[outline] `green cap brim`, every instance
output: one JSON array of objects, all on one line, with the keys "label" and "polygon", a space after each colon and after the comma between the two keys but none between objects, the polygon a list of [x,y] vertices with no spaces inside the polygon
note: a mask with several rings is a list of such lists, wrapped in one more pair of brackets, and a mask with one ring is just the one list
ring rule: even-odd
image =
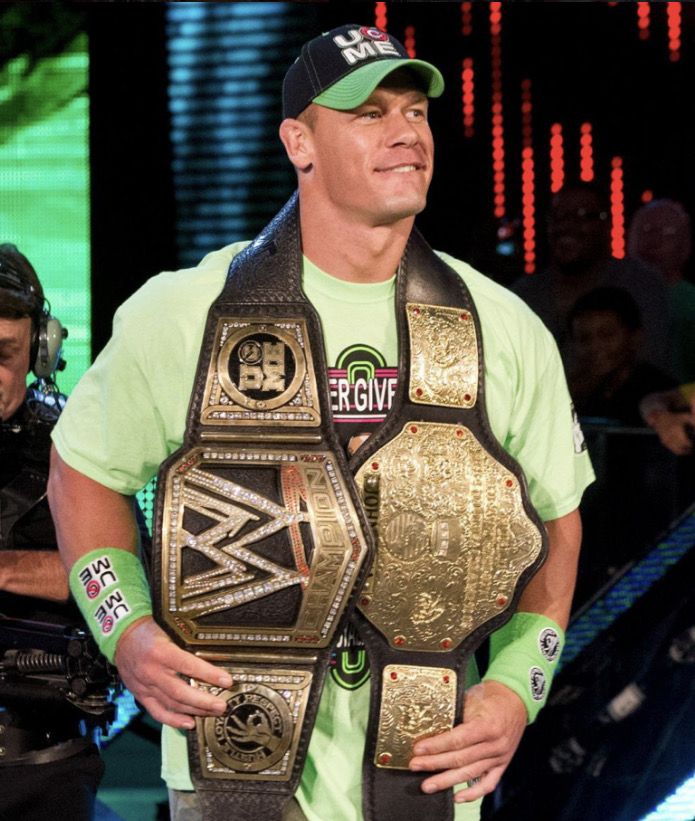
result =
[{"label": "green cap brim", "polygon": [[414,71],[423,82],[426,95],[433,98],[441,96],[444,89],[444,80],[439,70],[429,63],[415,59],[386,59],[372,62],[354,70],[339,80],[313,99],[314,103],[333,109],[342,110],[349,110],[357,107],[366,101],[383,79],[391,73],[403,68],[408,68]]}]

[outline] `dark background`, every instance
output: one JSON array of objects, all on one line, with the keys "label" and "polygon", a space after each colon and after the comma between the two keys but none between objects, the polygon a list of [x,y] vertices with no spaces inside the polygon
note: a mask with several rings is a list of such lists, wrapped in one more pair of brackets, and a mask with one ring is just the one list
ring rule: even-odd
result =
[{"label": "dark background", "polygon": [[[679,62],[669,61],[665,3],[652,4],[650,39],[638,39],[636,3],[503,3],[502,66],[506,152],[507,212],[510,218],[520,217],[520,87],[523,79],[532,80],[537,232],[542,262],[543,216],[549,197],[549,125],[562,122],[565,140],[566,181],[578,178],[579,125],[586,120],[593,123],[596,181],[607,188],[611,156],[623,156],[627,216],[639,205],[643,190],[682,200],[689,210],[695,205],[695,161],[690,110],[695,77],[695,6],[683,4],[683,43]],[[91,43],[92,168],[94,351],[103,346],[115,306],[151,274],[178,265],[176,210],[170,163],[164,3],[93,3],[69,5],[84,16]],[[431,107],[437,150],[437,168],[427,209],[418,222],[432,245],[472,262],[504,283],[523,272],[518,257],[502,258],[493,253],[498,222],[492,217],[492,177],[490,153],[490,62],[489,3],[473,2],[473,34],[465,38],[461,32],[461,3],[388,3],[388,30],[401,39],[408,24],[416,28],[417,56],[439,65],[447,82],[446,94]],[[373,23],[374,3],[296,3],[289,23],[300,40],[347,21]],[[461,60],[466,55],[474,58],[476,71],[476,118],[474,138],[463,138],[460,93]],[[278,104],[268,123],[270,139],[278,126],[280,80],[294,53],[276,68]],[[288,167],[284,193],[269,198],[267,216],[271,216],[293,187]],[[264,213],[249,225],[249,235],[260,229],[267,219]],[[259,161],[259,196],[263,168]],[[225,241],[249,238],[230,235]]]}]

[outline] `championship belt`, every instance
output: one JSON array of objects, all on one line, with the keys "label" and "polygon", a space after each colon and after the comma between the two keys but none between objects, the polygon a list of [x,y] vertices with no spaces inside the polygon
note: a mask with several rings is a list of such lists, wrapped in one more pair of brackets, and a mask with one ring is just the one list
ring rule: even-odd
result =
[{"label": "championship belt", "polygon": [[[513,614],[522,587],[540,565],[546,550],[542,526],[529,502],[522,472],[491,435],[484,404],[482,341],[475,307],[461,278],[433,253],[416,230],[412,232],[399,270],[396,309],[399,327],[399,382],[393,406],[382,426],[347,464],[332,426],[320,321],[301,290],[301,252],[296,194],[265,231],[233,261],[224,290],[209,312],[183,446],[163,464],[158,481],[155,548],[155,615],[177,643],[228,670],[235,682],[229,691],[194,682],[229,702],[223,717],[198,719],[188,738],[191,773],[206,819],[278,819],[299,781],[331,649],[359,594],[359,611],[352,616],[366,644],[372,671],[370,722],[364,761],[363,809],[366,821],[453,819],[452,792],[426,795],[419,789],[424,776],[406,770],[414,742],[461,722],[466,665],[476,646]],[[372,574],[364,584],[373,553],[373,530],[379,543]]]},{"label": "championship belt", "polygon": [[360,597],[356,623],[366,645],[371,671],[370,721],[363,768],[363,810],[366,821],[453,820],[454,806],[450,790],[426,796],[419,787],[426,775],[407,770],[415,741],[452,729],[461,722],[466,672],[471,655],[486,637],[511,617],[523,587],[543,562],[547,549],[544,527],[530,503],[521,469],[492,435],[485,407],[482,338],[475,306],[460,276],[435,255],[415,229],[406,248],[397,285],[396,312],[399,330],[399,375],[398,389],[390,412],[382,426],[359,450],[350,463],[377,539],[376,560]]},{"label": "championship belt", "polygon": [[320,321],[301,291],[301,253],[295,196],[264,232],[232,262],[224,290],[209,311],[183,446],[163,464],[159,474],[154,550],[155,618],[178,644],[228,671],[235,682],[227,691],[197,681],[191,683],[228,701],[224,716],[199,718],[189,736],[190,771],[206,819],[278,819],[299,781],[334,640],[345,624],[373,555],[372,538],[345,458],[332,427]]}]

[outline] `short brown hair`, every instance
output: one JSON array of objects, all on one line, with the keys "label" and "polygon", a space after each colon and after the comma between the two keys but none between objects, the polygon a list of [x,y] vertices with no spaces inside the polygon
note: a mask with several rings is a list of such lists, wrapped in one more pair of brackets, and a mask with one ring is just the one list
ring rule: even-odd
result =
[{"label": "short brown hair", "polygon": [[29,316],[35,324],[44,305],[44,293],[37,273],[27,258],[12,243],[2,243],[0,247],[0,317],[7,319],[18,319]]}]

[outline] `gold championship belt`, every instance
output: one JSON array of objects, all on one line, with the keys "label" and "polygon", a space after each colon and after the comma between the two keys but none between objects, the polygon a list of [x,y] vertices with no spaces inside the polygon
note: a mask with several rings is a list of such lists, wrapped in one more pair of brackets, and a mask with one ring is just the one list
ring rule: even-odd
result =
[{"label": "gold championship belt", "polygon": [[[423,776],[406,771],[415,741],[460,723],[466,667],[474,647],[511,616],[522,586],[543,560],[544,542],[538,517],[529,505],[521,471],[491,435],[485,412],[481,342],[476,312],[465,285],[413,231],[399,273],[397,295],[401,379],[389,417],[348,466],[332,426],[320,323],[301,290],[301,255],[295,197],[258,239],[233,261],[225,288],[209,313],[183,447],[161,467],[158,488],[155,591],[156,618],[179,644],[230,671],[234,682],[229,691],[194,682],[228,701],[224,716],[198,719],[188,738],[191,773],[206,819],[278,819],[299,781],[332,646],[351,612],[367,647],[372,673],[370,719],[364,765],[364,818],[373,821],[454,818],[451,791],[426,797],[418,788]],[[378,547],[371,574],[366,582],[376,536]]]},{"label": "gold championship belt", "polygon": [[514,613],[523,586],[542,563],[547,549],[544,529],[528,499],[524,477],[517,463],[500,446],[491,431],[485,407],[482,337],[474,304],[461,278],[435,255],[415,230],[407,245],[397,285],[397,314],[399,326],[399,374],[403,374],[392,409],[377,433],[358,451],[351,464],[378,545],[374,565],[359,599],[358,626],[367,648],[371,673],[370,730],[367,737],[363,773],[364,819],[410,821],[426,818],[454,819],[451,790],[425,796],[419,785],[425,776],[407,770],[417,740],[449,730],[461,722],[467,666],[475,648]]},{"label": "gold championship belt", "polygon": [[[515,474],[495,459],[464,424],[406,421],[399,433],[362,465],[356,477],[377,537],[377,553],[373,570],[360,599],[360,608],[392,648],[438,654],[459,646],[466,638],[507,608],[521,574],[538,559],[542,537],[524,510],[520,484]],[[465,408],[475,406],[478,386],[478,355],[475,325],[469,312],[444,307],[408,304],[405,309],[409,324],[411,360],[410,398],[413,403]],[[435,674],[415,667],[384,670],[382,703],[374,765],[406,770],[416,739],[452,728],[456,709],[456,671],[439,667]],[[394,721],[394,710],[405,718]]]}]

